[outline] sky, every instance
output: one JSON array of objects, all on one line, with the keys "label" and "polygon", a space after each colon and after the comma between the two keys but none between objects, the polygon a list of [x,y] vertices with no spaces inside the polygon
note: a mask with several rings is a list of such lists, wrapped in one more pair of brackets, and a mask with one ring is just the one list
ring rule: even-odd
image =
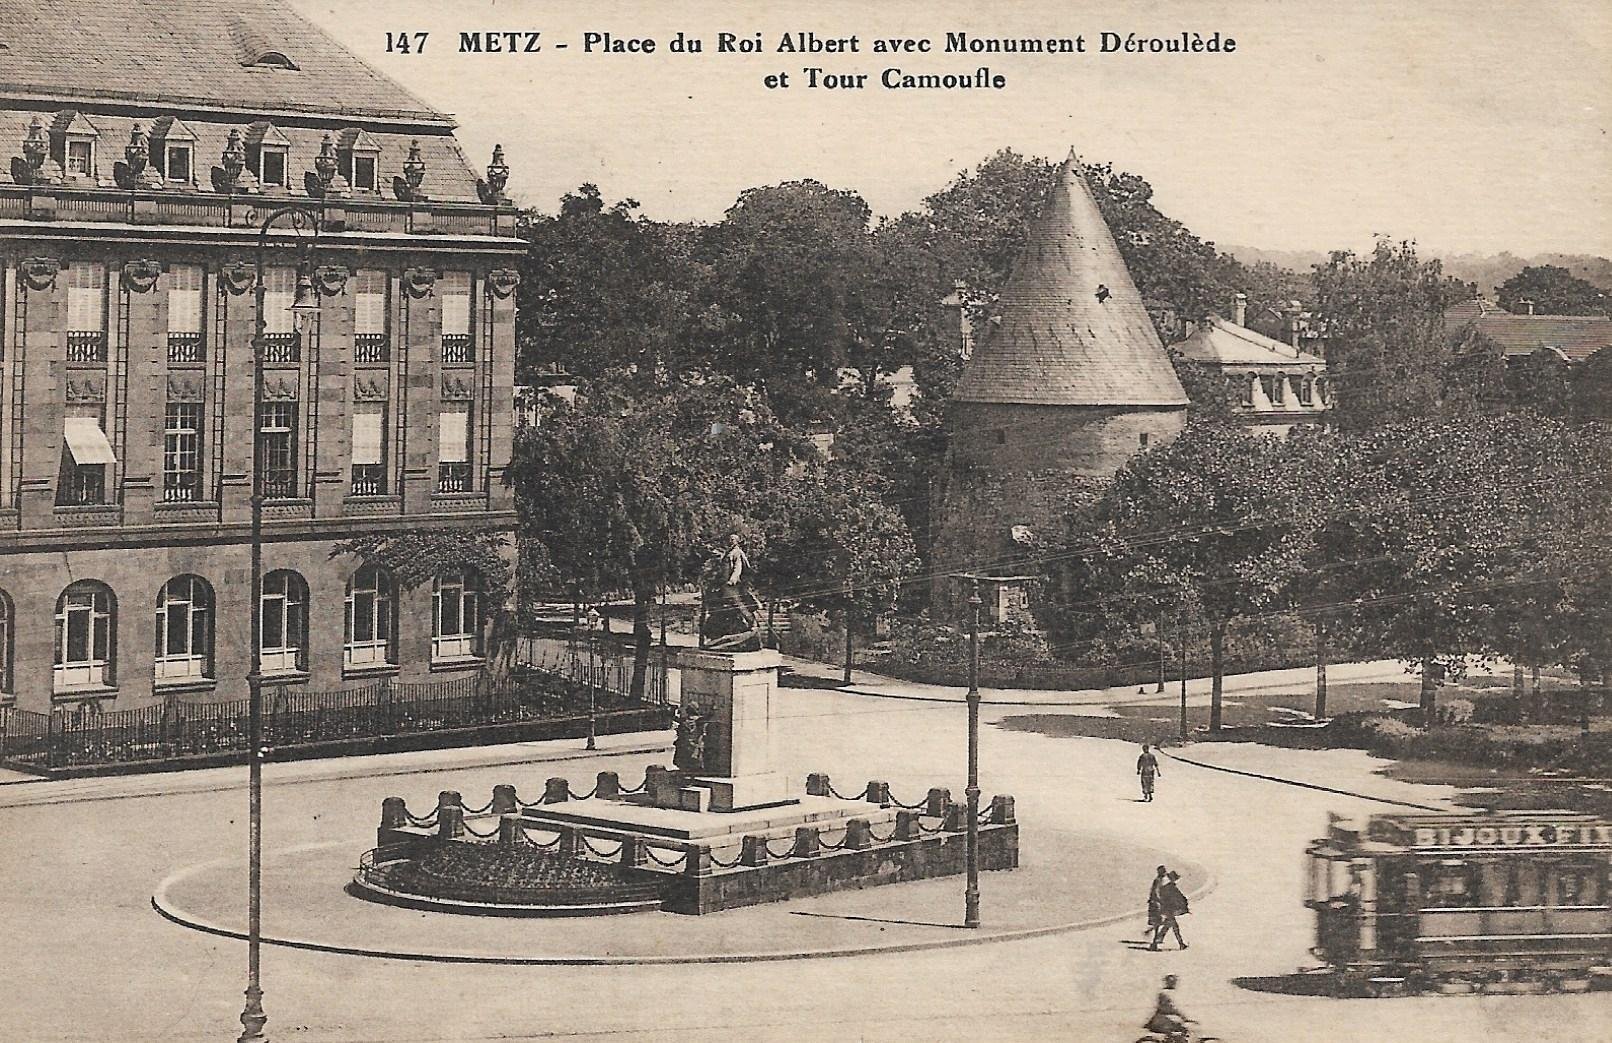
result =
[{"label": "sky", "polygon": [[[634,198],[648,217],[716,221],[744,189],[807,177],[859,192],[878,214],[899,214],[1000,148],[1053,158],[1076,152],[1142,175],[1154,186],[1159,207],[1211,241],[1281,250],[1361,249],[1380,233],[1446,252],[1571,252],[1612,256],[1612,8],[1603,0],[1166,0],[1027,2],[653,2],[646,0],[399,0],[351,2],[292,0],[304,14],[431,106],[457,115],[459,141],[478,169],[502,142],[516,201],[552,213],[562,193],[593,181],[608,199]],[[1085,54],[940,54],[948,31],[987,37],[1085,36]],[[1102,32],[1162,37],[1188,32],[1236,40],[1232,54],[1097,54]],[[971,75],[982,64],[1007,80],[1002,90],[891,90],[877,85],[883,69]],[[459,53],[461,31],[539,31],[540,53]],[[777,54],[778,37],[791,31],[859,40],[859,53]],[[656,40],[654,54],[585,52],[587,32]],[[862,90],[805,86],[807,68],[870,74]],[[930,38],[934,53],[872,54],[874,38]],[[716,54],[719,32],[764,36],[761,54]],[[388,34],[428,32],[423,52],[388,52]],[[678,32],[705,42],[701,54],[672,53],[667,45]],[[764,78],[788,72],[790,87],[767,89]]]}]

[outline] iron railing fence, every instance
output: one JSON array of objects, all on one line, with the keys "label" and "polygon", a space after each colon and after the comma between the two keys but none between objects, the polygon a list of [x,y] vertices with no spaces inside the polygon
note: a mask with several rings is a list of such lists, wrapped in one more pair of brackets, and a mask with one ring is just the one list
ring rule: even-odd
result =
[{"label": "iron railing fence", "polygon": [[[651,669],[642,699],[631,696],[631,663],[598,658],[591,666],[557,659],[521,662],[517,655],[517,668],[506,678],[484,673],[454,679],[414,683],[384,678],[354,689],[321,691],[299,686],[267,686],[264,691],[264,733],[267,746],[283,748],[508,724],[585,718],[591,709],[597,714],[665,707],[662,671]],[[60,710],[43,714],[15,707],[0,707],[0,762],[45,769],[146,762],[247,753],[250,720],[248,699],[201,703],[173,699],[147,707],[120,711]]]}]

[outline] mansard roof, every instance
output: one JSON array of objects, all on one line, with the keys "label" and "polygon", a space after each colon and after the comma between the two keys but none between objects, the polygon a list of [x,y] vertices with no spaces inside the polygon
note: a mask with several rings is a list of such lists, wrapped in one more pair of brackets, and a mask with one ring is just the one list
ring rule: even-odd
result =
[{"label": "mansard roof", "polygon": [[1224,365],[1282,365],[1325,366],[1325,360],[1317,355],[1305,352],[1211,313],[1192,334],[1172,348],[1182,356],[1193,361]]},{"label": "mansard roof", "polygon": [[1072,152],[1060,169],[1047,204],[1028,229],[1026,244],[999,299],[1000,317],[988,329],[965,368],[953,397],[963,402],[1073,406],[1136,407],[1184,407],[1188,401],[1087,182],[1084,169]]},{"label": "mansard roof", "polygon": [[176,110],[220,109],[258,113],[294,112],[335,116],[364,116],[452,126],[452,121],[361,60],[282,0],[0,0],[0,96],[52,99],[63,101],[115,101],[157,103]]}]

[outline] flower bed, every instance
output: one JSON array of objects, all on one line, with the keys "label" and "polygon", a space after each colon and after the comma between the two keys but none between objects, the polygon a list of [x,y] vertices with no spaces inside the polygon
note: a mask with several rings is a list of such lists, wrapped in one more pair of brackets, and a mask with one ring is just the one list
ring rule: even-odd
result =
[{"label": "flower bed", "polygon": [[591,862],[529,847],[457,842],[433,842],[406,861],[376,867],[376,882],[394,891],[443,899],[509,905],[580,905],[656,899],[659,893],[654,883],[629,879],[620,867]]}]

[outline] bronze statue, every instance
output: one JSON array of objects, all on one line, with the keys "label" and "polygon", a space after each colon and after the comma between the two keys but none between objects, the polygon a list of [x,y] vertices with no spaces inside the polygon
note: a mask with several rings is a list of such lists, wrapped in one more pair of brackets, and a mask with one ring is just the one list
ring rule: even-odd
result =
[{"label": "bronze statue", "polygon": [[706,569],[702,589],[703,622],[701,628],[701,648],[720,651],[759,651],[763,646],[758,626],[761,604],[749,588],[752,567],[738,534],[730,534],[728,550],[714,554]]}]

